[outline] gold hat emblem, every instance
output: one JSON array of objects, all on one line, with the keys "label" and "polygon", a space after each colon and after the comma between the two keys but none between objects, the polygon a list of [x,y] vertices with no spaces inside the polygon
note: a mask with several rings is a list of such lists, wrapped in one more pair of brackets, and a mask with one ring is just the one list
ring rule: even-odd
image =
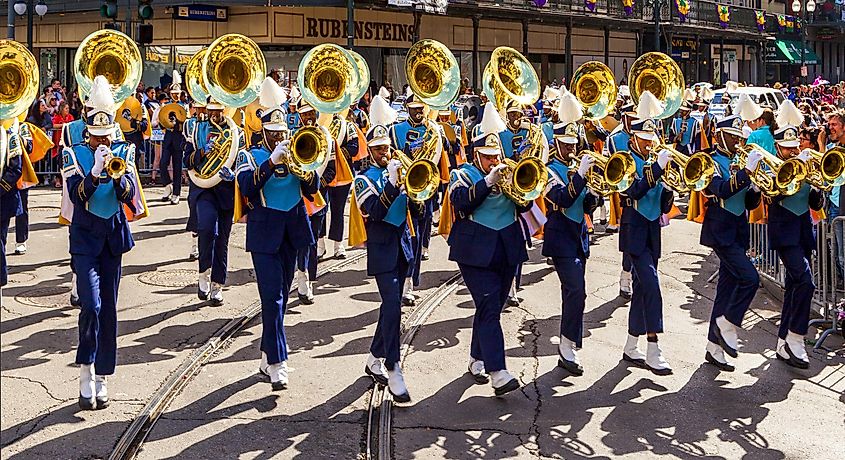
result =
[{"label": "gold hat emblem", "polygon": [[99,112],[93,116],[93,126],[104,126],[110,124],[110,119],[109,115],[103,112]]}]

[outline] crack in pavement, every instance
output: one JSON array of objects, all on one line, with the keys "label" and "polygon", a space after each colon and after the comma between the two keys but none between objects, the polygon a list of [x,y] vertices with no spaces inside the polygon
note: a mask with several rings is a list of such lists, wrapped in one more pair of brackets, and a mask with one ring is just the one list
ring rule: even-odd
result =
[{"label": "crack in pavement", "polygon": [[[522,384],[519,391],[528,399],[531,399],[526,392],[526,388],[529,387],[533,390],[536,402],[528,435],[528,439],[523,439],[524,434],[516,434],[521,444],[533,454],[536,458],[540,458],[540,430],[538,422],[543,403],[541,393],[537,384],[537,380],[539,376],[539,368],[540,364],[538,354],[538,341],[541,336],[537,317],[521,305],[513,308],[523,311],[524,315],[520,323],[527,325],[530,332],[531,352],[533,363],[533,375],[530,384],[526,385],[524,380],[525,374],[524,368],[520,373],[519,379]],[[532,437],[535,442],[530,442]]]},{"label": "crack in pavement", "polygon": [[438,426],[410,425],[406,426],[394,426],[393,430],[435,430],[453,433],[459,433],[464,434],[475,431],[490,432],[500,433],[505,435],[514,436],[521,440],[520,436],[523,436],[524,434],[503,430],[501,428],[473,427],[465,429],[454,428]]},{"label": "crack in pavement", "polygon": [[36,384],[42,387],[49,397],[56,401],[61,402],[66,402],[71,400],[74,398],[68,399],[64,399],[54,396],[44,383],[27,377],[8,375],[2,375],[2,378],[5,378],[21,380]]}]

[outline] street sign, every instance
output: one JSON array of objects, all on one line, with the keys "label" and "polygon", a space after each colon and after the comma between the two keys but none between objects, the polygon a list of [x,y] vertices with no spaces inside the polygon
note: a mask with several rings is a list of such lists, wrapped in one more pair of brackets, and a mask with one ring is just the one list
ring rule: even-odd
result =
[{"label": "street sign", "polygon": [[737,55],[736,50],[724,50],[725,61],[729,63],[736,62]]},{"label": "street sign", "polygon": [[173,18],[179,20],[211,21],[224,22],[228,20],[228,8],[210,5],[192,4],[193,5],[173,6]]},{"label": "street sign", "polygon": [[808,69],[806,65],[804,66],[802,66],[800,72],[802,77],[806,77],[808,74]]}]

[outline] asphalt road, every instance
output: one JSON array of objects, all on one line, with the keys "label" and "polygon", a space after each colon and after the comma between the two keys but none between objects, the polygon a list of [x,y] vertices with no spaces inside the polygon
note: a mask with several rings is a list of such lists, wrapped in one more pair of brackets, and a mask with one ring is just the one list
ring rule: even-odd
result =
[{"label": "asphalt road", "polygon": [[[664,230],[664,254],[660,266],[666,329],[660,342],[675,373],[663,378],[619,363],[627,325],[627,305],[616,296],[620,261],[616,236],[599,235],[588,264],[586,330],[581,358],[587,372],[574,378],[555,366],[560,312],[560,285],[556,274],[535,251],[524,275],[521,307],[507,309],[503,316],[509,369],[521,379],[522,390],[494,399],[490,385],[475,385],[466,372],[473,307],[465,287],[446,298],[422,325],[403,363],[413,403],[393,408],[392,446],[395,458],[639,458],[662,455],[684,458],[845,458],[845,357],[841,338],[829,338],[830,353],[812,353],[810,370],[794,371],[773,358],[779,305],[761,290],[745,320],[736,372],[722,373],[703,363],[705,335],[715,285],[706,281],[716,269],[715,257],[698,243],[698,225],[677,220]],[[138,245],[124,258],[120,296],[118,372],[109,382],[112,404],[106,411],[85,412],[77,410],[76,310],[67,304],[70,276],[66,229],[55,223],[60,195],[53,190],[39,189],[31,194],[32,232],[26,256],[9,256],[12,274],[3,294],[0,320],[2,364],[2,458],[106,458],[125,429],[167,377],[214,332],[257,300],[251,261],[243,249],[244,225],[234,226],[225,304],[218,308],[196,300],[195,263],[187,260],[191,239],[184,231],[186,203],[175,206],[154,202],[160,191],[151,188],[152,216],[132,225]],[[146,441],[139,458],[359,458],[365,446],[367,405],[373,387],[362,371],[378,313],[379,295],[362,259],[318,281],[316,305],[291,304],[286,320],[292,372],[289,390],[275,393],[257,372],[261,324],[252,322],[217,353],[169,407]],[[424,262],[423,296],[439,288],[458,268],[446,259],[447,245],[440,237],[432,239],[431,260]]]}]

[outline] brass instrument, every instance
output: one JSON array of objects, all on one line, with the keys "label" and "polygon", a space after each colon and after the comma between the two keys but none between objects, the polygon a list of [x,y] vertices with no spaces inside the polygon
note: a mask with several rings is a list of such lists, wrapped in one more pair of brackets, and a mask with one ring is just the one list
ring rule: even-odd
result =
[{"label": "brass instrument", "polygon": [[0,125],[0,178],[4,174],[6,165],[9,157],[8,146],[9,148],[9,140],[7,131],[4,126]]},{"label": "brass instrument", "polygon": [[188,173],[193,183],[202,188],[210,188],[218,184],[223,179],[218,175],[224,167],[231,168],[235,160],[242,141],[239,128],[231,118],[224,117],[225,126],[219,127],[221,133],[211,141],[198,166],[193,169],[189,169]]},{"label": "brass instrument", "polygon": [[578,67],[571,80],[572,93],[584,108],[584,118],[591,121],[600,120],[607,116],[615,106],[618,90],[613,73],[605,64],[597,61],[589,61]]},{"label": "brass instrument", "polygon": [[698,152],[690,156],[683,154],[668,144],[661,144],[652,148],[652,155],[665,149],[671,152],[670,161],[663,173],[663,181],[669,188],[682,195],[694,191],[703,191],[710,183],[716,171],[715,164],[710,155],[704,152]]},{"label": "brass instrument", "polygon": [[659,100],[665,104],[664,111],[656,118],[665,119],[674,116],[682,104],[685,85],[683,74],[677,63],[670,57],[665,54],[657,52],[651,52],[641,55],[630,67],[628,77],[631,97],[634,103],[638,104],[640,96],[644,91],[648,90]]},{"label": "brass instrument", "polygon": [[[143,108],[137,98],[133,97],[128,97],[117,111],[116,120],[122,132],[126,133],[130,133],[138,129],[137,125],[134,129],[130,124],[133,120],[139,124],[143,117]],[[128,117],[124,116],[124,112],[128,110]]]},{"label": "brass instrument", "polygon": [[493,52],[490,60],[483,72],[482,79],[483,89],[489,100],[501,111],[511,105],[525,106],[536,102],[540,95],[540,89],[539,80],[533,66],[523,55],[513,48],[505,47],[498,47]]},{"label": "brass instrument", "polygon": [[[183,124],[187,118],[187,112],[183,106],[175,101],[161,106],[158,111],[158,124],[164,129],[175,129],[176,123]],[[174,114],[175,122],[171,120],[170,115]]]},{"label": "brass instrument", "polygon": [[184,75],[186,84],[186,89],[193,100],[198,102],[204,106],[207,102],[209,94],[203,75],[203,64],[205,56],[207,52],[207,48],[203,48],[192,56],[186,66]]},{"label": "brass instrument", "polygon": [[133,40],[124,34],[114,30],[104,29],[93,32],[82,41],[76,53],[74,61],[74,75],[78,85],[80,94],[89,94],[95,77],[102,74],[108,81],[117,107],[134,94],[142,76],[142,59],[139,49]]},{"label": "brass instrument", "polygon": [[435,124],[429,120],[427,129],[424,133],[421,147],[417,149],[413,159],[401,151],[394,151],[394,156],[399,159],[402,164],[401,179],[405,186],[406,192],[410,200],[421,202],[430,199],[436,192],[440,184],[440,176],[438,167],[434,160],[442,151],[442,145],[439,130]]},{"label": "brass instrument", "polygon": [[625,151],[620,151],[615,153],[609,157],[607,157],[598,152],[588,150],[583,152],[578,158],[588,155],[593,158],[594,164],[588,173],[586,178],[587,186],[596,193],[606,197],[614,193],[620,193],[625,191],[630,187],[633,182],[636,171],[636,165],[630,153]]},{"label": "brass instrument", "polygon": [[266,76],[266,65],[263,53],[255,42],[245,36],[238,34],[226,34],[214,40],[203,56],[202,78],[211,97],[226,107],[242,107],[247,105],[258,97],[261,82]]},{"label": "brass instrument", "polygon": [[308,51],[299,63],[297,79],[302,98],[322,114],[335,114],[349,108],[359,88],[359,76],[355,70],[357,66],[356,61],[346,50],[339,46],[327,43],[315,47]]},{"label": "brass instrument", "polygon": [[355,72],[358,77],[358,84],[352,90],[352,97],[350,103],[350,105],[357,103],[369,89],[370,79],[370,73],[368,65],[362,56],[353,50],[347,50],[347,52],[353,59],[355,66]]},{"label": "brass instrument", "polygon": [[435,109],[440,109],[448,107],[457,99],[460,88],[460,69],[457,61],[452,52],[443,44],[435,40],[425,39],[417,42],[410,48],[406,57],[404,66],[409,85],[414,94],[427,105]]},{"label": "brass instrument", "polygon": [[127,166],[125,161],[122,157],[118,156],[110,156],[107,160],[105,164],[105,172],[107,176],[113,179],[119,179],[125,174]]},{"label": "brass instrument", "polygon": [[757,150],[763,155],[760,163],[751,175],[750,179],[761,191],[765,196],[772,197],[780,195],[789,196],[798,192],[801,187],[801,183],[807,175],[807,167],[801,160],[794,158],[787,160],[783,160],[770,153],[758,145],[753,143],[737,148],[736,159],[740,167],[745,168],[750,151]]},{"label": "brass instrument", "polygon": [[291,139],[290,146],[290,155],[289,160],[286,165],[291,173],[304,180],[309,180],[312,174],[323,166],[328,157],[329,150],[329,140],[320,126],[305,126],[296,131]]},{"label": "brass instrument", "polygon": [[502,178],[498,184],[502,192],[519,206],[526,206],[535,199],[541,196],[545,189],[548,179],[548,174],[546,165],[538,158],[529,156],[521,158],[518,162],[507,158],[502,161],[508,166],[502,172]]},{"label": "brass instrument", "polygon": [[807,171],[806,181],[820,190],[828,191],[835,187],[845,184],[845,148],[841,147],[834,147],[823,153],[815,150],[809,150],[811,158],[807,163]]},{"label": "brass instrument", "polygon": [[12,118],[26,112],[30,105],[35,99],[39,90],[39,74],[38,65],[34,56],[25,46],[15,40],[0,40],[0,120]]}]

